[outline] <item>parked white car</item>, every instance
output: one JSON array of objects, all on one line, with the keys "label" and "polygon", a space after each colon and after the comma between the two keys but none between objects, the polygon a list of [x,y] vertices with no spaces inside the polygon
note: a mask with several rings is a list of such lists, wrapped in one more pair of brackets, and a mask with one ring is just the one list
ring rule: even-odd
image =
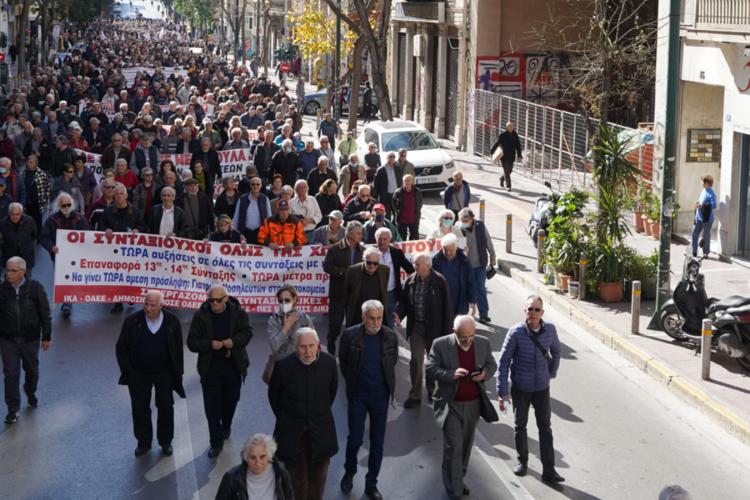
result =
[{"label": "parked white car", "polygon": [[403,148],[407,149],[407,158],[415,167],[415,180],[418,187],[423,191],[441,191],[450,183],[455,170],[455,165],[452,159],[430,132],[420,125],[409,121],[397,120],[372,122],[365,125],[357,140],[360,152],[368,151],[367,145],[372,142],[377,145],[382,164],[386,164],[388,151],[398,153],[399,149]]}]

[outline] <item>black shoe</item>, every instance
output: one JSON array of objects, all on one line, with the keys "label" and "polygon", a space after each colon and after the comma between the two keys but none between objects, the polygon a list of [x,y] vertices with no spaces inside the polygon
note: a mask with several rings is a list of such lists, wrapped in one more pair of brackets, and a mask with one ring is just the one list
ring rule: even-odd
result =
[{"label": "black shoe", "polygon": [[555,483],[561,483],[566,480],[554,470],[550,472],[546,472],[542,474],[542,479],[544,482]]},{"label": "black shoe", "polygon": [[353,475],[351,474],[345,473],[341,480],[340,484],[340,488],[343,493],[348,494],[352,491],[353,487]]},{"label": "black shoe", "polygon": [[62,305],[62,313],[64,318],[68,318],[71,316],[72,310],[72,306],[66,303]]},{"label": "black shoe", "polygon": [[231,436],[231,429],[224,429],[223,432],[223,439],[226,440]]},{"label": "black shoe", "polygon": [[335,342],[329,342],[327,345],[327,350],[330,355],[335,356],[336,351],[336,347]]},{"label": "black shoe", "polygon": [[121,303],[116,303],[112,308],[110,311],[111,314],[117,314],[122,312],[123,310],[123,304]]},{"label": "black shoe", "polygon": [[142,445],[140,443],[134,451],[135,457],[139,457],[145,454],[151,449],[151,445]]},{"label": "black shoe", "polygon": [[6,415],[4,423],[9,425],[14,423],[16,422],[18,417],[17,412],[13,411],[11,411]]},{"label": "black shoe", "polygon": [[415,408],[421,405],[421,401],[420,399],[408,398],[404,403],[404,408],[409,409]]},{"label": "black shoe", "polygon": [[463,495],[465,496],[469,496],[470,494],[470,489],[468,487],[464,486],[462,492]]},{"label": "black shoe", "polygon": [[27,399],[29,406],[33,408],[37,408],[38,406],[38,401],[37,397],[33,394],[28,394],[27,392]]},{"label": "black shoe", "polygon": [[222,446],[214,446],[209,449],[208,456],[208,458],[213,459],[217,458],[222,451]]},{"label": "black shoe", "polygon": [[365,489],[365,494],[368,498],[370,500],[383,500],[383,497],[376,486],[370,486]]},{"label": "black shoe", "polygon": [[480,317],[478,321],[483,324],[488,325],[490,325],[492,320],[491,319],[490,317],[485,315],[486,316],[480,316]]},{"label": "black shoe", "polygon": [[517,476],[521,477],[526,475],[527,471],[527,465],[521,462],[519,462],[514,466],[513,471],[513,473]]},{"label": "black shoe", "polygon": [[173,452],[173,448],[171,444],[167,444],[169,445],[162,446],[162,451],[163,455],[168,456],[172,456]]}]

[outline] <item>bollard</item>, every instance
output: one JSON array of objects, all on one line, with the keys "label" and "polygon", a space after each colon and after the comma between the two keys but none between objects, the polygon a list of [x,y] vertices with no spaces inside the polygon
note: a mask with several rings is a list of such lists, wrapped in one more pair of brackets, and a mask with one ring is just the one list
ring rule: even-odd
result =
[{"label": "bollard", "polygon": [[710,363],[711,351],[712,327],[712,323],[710,319],[704,319],[702,322],[701,351],[701,378],[705,380],[710,379]]},{"label": "bollard", "polygon": [[544,270],[544,258],[546,238],[546,230],[540,229],[537,234],[537,272],[542,273]]},{"label": "bollard", "polygon": [[639,334],[639,327],[641,304],[641,281],[634,281],[632,284],[631,309],[631,334]]},{"label": "bollard", "polygon": [[479,202],[479,220],[485,221],[485,215],[486,203],[484,199],[480,197]]},{"label": "bollard", "polygon": [[512,254],[512,214],[506,214],[506,232],[505,239],[506,237],[505,246],[505,250],[507,254]]},{"label": "bollard", "polygon": [[585,254],[581,254],[579,262],[579,281],[580,285],[579,292],[579,300],[584,300],[586,296],[586,269],[588,261]]}]

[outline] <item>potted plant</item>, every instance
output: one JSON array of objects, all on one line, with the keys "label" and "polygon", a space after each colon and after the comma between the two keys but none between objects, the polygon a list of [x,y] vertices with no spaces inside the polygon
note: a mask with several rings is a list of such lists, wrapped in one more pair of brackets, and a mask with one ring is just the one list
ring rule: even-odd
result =
[{"label": "potted plant", "polygon": [[644,271],[642,281],[642,298],[645,300],[655,300],[657,293],[657,275],[659,259],[659,253],[658,249],[655,249],[652,254],[644,258]]},{"label": "potted plant", "polygon": [[622,301],[623,297],[623,278],[624,274],[622,258],[622,251],[620,247],[611,244],[611,242],[605,242],[599,246],[599,254],[596,258],[594,264],[595,273],[597,278],[597,290],[600,298],[606,303]]},{"label": "potted plant", "polygon": [[566,193],[561,194],[554,202],[551,212],[547,243],[545,249],[545,263],[556,270],[554,277],[556,288],[564,292],[568,291],[568,282],[575,277],[576,267],[581,251],[581,244],[586,239],[587,227],[580,222],[583,216],[583,210],[588,199],[588,193],[574,189]]}]

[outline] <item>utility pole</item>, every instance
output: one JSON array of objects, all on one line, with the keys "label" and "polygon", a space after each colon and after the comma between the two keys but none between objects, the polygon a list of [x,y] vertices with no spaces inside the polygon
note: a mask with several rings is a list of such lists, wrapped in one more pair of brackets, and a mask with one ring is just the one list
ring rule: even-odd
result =
[{"label": "utility pole", "polygon": [[670,294],[670,252],[672,229],[672,216],[673,212],[677,135],[677,99],[680,62],[679,37],[679,28],[681,8],[681,0],[670,0],[667,79],[665,143],[663,177],[662,181],[660,222],[661,226],[659,257],[659,264],[657,274],[657,296],[654,314],[648,326],[649,329],[661,329],[660,309],[667,300]]},{"label": "utility pole", "polygon": [[[336,16],[336,39],[333,76],[334,80],[333,85],[333,113],[334,121],[338,123],[340,116],[339,93],[339,81],[341,50],[341,20],[339,16]],[[337,5],[339,12],[341,9],[341,0],[337,0]],[[350,113],[352,112],[350,108]]]},{"label": "utility pole", "polygon": [[258,60],[258,64],[260,64],[259,56],[260,52],[260,29],[261,25],[260,14],[260,1],[256,0],[255,3],[255,40],[254,57]]},{"label": "utility pole", "polygon": [[235,19],[234,42],[234,62],[237,66],[237,62],[240,57],[241,53],[240,54],[239,36],[240,30],[242,26],[240,22],[240,17],[239,0],[235,0]]}]

